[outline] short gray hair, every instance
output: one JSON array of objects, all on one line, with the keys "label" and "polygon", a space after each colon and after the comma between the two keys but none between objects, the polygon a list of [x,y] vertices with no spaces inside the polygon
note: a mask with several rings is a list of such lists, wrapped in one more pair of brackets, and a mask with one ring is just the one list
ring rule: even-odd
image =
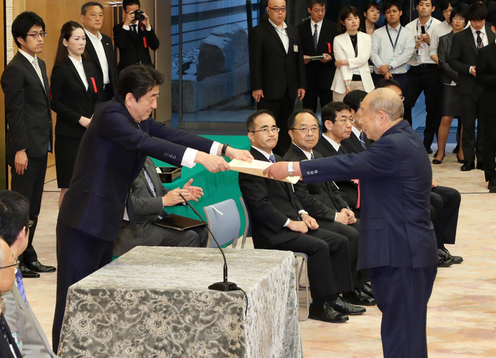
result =
[{"label": "short gray hair", "polygon": [[381,110],[385,112],[388,117],[392,122],[398,119],[403,118],[404,114],[404,108],[403,103],[400,97],[390,89],[386,88],[379,88],[373,91],[374,95],[369,104],[369,109],[372,113],[376,113]]}]

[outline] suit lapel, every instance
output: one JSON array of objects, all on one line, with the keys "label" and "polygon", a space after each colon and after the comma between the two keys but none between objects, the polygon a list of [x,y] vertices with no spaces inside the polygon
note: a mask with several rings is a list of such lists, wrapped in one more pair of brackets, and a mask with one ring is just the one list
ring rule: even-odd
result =
[{"label": "suit lapel", "polygon": [[284,46],[275,28],[270,23],[266,23],[265,27],[267,31],[271,34],[271,36],[275,37],[275,38],[277,42],[280,46],[280,48],[285,54],[286,52]]},{"label": "suit lapel", "polygon": [[42,83],[37,73],[32,64],[33,63],[30,63],[26,57],[19,52],[18,51],[17,55],[21,62],[27,69],[38,83],[47,98],[48,98],[48,94],[46,88],[48,88],[48,80],[46,77],[46,69],[44,63],[39,59],[38,63],[39,63],[40,68],[45,84],[46,87],[44,88]]},{"label": "suit lapel", "polygon": [[478,50],[475,43],[472,32],[470,27],[469,27],[465,30],[466,32],[466,38],[469,43],[469,47],[473,50],[476,55],[478,51]]},{"label": "suit lapel", "polygon": [[66,61],[70,69],[80,86],[86,91],[86,88],[77,70],[72,62],[72,61],[69,57]]}]

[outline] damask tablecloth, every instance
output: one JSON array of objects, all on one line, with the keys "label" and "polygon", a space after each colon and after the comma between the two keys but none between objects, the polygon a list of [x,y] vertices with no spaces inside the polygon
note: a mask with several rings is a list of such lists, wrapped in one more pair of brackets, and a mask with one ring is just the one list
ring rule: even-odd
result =
[{"label": "damask tablecloth", "polygon": [[158,247],[137,247],[69,288],[63,325],[59,355],[64,358],[71,357],[99,358],[116,357],[128,358],[159,357],[249,357],[258,358],[281,357],[301,357],[302,353],[298,315],[298,304],[295,286],[294,255],[290,252],[270,250],[225,250],[229,268],[229,281],[234,282],[246,292],[247,300],[242,291],[221,292],[209,290],[208,285],[222,280],[223,264],[222,257],[218,249]]}]

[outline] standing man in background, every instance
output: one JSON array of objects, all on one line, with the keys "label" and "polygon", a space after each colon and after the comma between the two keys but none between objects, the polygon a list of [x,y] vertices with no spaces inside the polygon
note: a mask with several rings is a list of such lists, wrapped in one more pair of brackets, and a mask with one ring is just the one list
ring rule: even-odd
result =
[{"label": "standing man in background", "polygon": [[87,2],[81,8],[81,19],[87,38],[85,49],[86,53],[95,65],[99,71],[100,81],[104,86],[101,90],[102,96],[102,102],[108,101],[113,98],[116,83],[118,78],[117,63],[115,58],[114,49],[110,37],[99,32],[103,24],[104,12],[103,5],[98,2]]},{"label": "standing man in background", "polygon": [[286,0],[269,0],[266,10],[269,16],[268,22],[261,23],[252,29],[249,38],[250,76],[252,95],[256,102],[258,110],[265,109],[270,111],[274,114],[277,125],[280,129],[280,134],[278,143],[274,150],[276,154],[283,156],[289,148],[291,141],[288,132],[287,121],[294,109],[294,103],[297,96],[300,101],[305,97],[306,82],[304,62],[299,33],[297,28],[285,23],[286,13]]},{"label": "standing man in background", "polygon": [[23,12],[12,22],[12,35],[19,50],[4,70],[1,80],[1,84],[5,95],[5,103],[6,119],[8,127],[6,148],[7,162],[11,169],[11,188],[27,198],[30,204],[29,218],[33,223],[30,230],[28,246],[23,254],[19,256],[20,269],[24,277],[36,278],[40,277],[39,272],[54,272],[56,267],[46,266],[40,263],[33,245],[33,240],[38,220],[41,204],[47,164],[47,153],[52,151],[52,128],[49,87],[45,62],[36,56],[43,51],[44,39],[47,35],[43,19],[33,12]]}]

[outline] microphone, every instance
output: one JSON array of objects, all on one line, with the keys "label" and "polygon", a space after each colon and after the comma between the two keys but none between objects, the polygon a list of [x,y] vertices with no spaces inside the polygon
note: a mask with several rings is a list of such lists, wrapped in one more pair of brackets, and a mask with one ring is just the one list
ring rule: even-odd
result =
[{"label": "microphone", "polygon": [[223,281],[212,284],[208,288],[212,290],[224,291],[228,291],[239,290],[238,286],[234,283],[228,281],[228,270],[227,261],[224,253],[221,247],[210,229],[205,221],[197,211],[181,193],[178,193],[184,201],[200,219],[206,225],[207,229],[211,235],[218,247],[223,257],[224,263],[223,277]]}]

